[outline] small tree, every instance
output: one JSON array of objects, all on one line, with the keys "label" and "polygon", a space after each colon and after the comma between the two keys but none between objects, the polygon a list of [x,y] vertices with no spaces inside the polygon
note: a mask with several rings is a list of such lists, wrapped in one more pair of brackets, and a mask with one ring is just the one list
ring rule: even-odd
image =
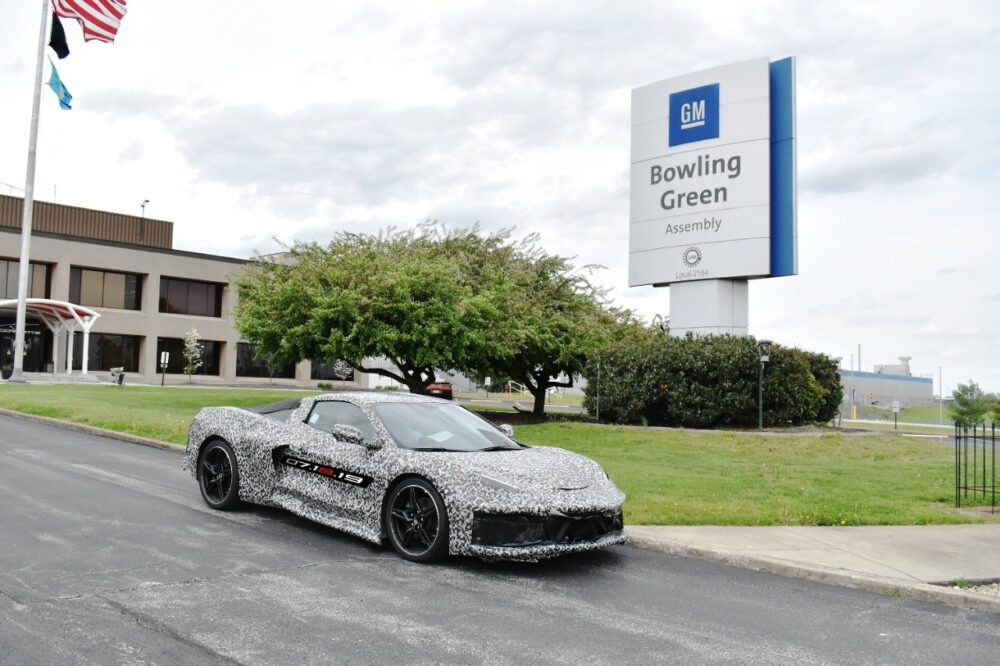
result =
[{"label": "small tree", "polygon": [[203,365],[203,359],[204,349],[201,343],[201,337],[199,332],[195,329],[191,329],[183,335],[183,355],[185,363],[184,372],[188,375],[189,383],[192,381],[192,375],[198,371]]},{"label": "small tree", "polygon": [[349,381],[353,379],[353,367],[344,360],[339,359],[333,362],[332,371],[335,378],[340,381]]},{"label": "small tree", "polygon": [[991,400],[974,381],[970,379],[968,384],[960,384],[953,394],[954,405],[949,408],[949,414],[956,423],[966,426],[972,426],[983,422],[984,418],[991,408]]}]

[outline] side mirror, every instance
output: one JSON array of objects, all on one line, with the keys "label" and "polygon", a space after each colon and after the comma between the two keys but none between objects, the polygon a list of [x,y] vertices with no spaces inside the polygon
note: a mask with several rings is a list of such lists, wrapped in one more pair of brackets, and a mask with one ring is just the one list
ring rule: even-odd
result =
[{"label": "side mirror", "polygon": [[514,437],[514,427],[510,424],[502,424],[498,427],[504,434],[513,439]]},{"label": "side mirror", "polygon": [[339,441],[365,446],[370,449],[380,448],[376,442],[366,441],[365,437],[361,430],[356,427],[344,424],[337,424],[330,429],[330,433]]}]

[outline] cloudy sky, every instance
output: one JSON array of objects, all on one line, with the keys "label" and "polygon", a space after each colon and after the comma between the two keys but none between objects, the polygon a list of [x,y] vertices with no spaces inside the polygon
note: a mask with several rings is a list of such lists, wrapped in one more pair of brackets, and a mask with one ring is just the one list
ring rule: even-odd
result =
[{"label": "cloudy sky", "polygon": [[[799,276],[750,283],[751,333],[844,358],[845,368],[861,344],[863,370],[908,355],[917,374],[943,374],[946,392],[969,378],[1000,392],[1000,255],[995,198],[1000,192],[1000,7],[997,2],[560,2],[354,3],[231,0],[151,2],[131,1],[116,44],[83,43],[77,24],[66,23],[72,54],[57,66],[74,99],[73,111],[61,111],[53,93],[43,90],[36,190],[39,199],[134,214],[148,198],[147,216],[175,222],[175,248],[234,256],[275,250],[273,238],[322,240],[338,229],[372,230],[436,219],[453,226],[515,227],[519,235],[538,231],[547,250],[608,267],[598,276],[621,303],[646,316],[669,312],[669,289],[627,288],[629,109],[631,88],[682,73],[757,57],[798,57]],[[6,2],[0,34],[0,192],[20,195],[23,188],[40,2]]]}]

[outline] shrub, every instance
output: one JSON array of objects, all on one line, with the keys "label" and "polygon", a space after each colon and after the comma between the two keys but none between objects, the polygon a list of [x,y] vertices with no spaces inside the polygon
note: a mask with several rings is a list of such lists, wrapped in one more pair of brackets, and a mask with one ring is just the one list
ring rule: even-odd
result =
[{"label": "shrub", "polygon": [[[757,396],[759,354],[755,338],[731,335],[673,338],[659,331],[632,326],[619,335],[589,362],[584,372],[586,380],[584,406],[591,415],[595,415],[599,404],[601,421],[706,428],[724,426],[748,427],[756,425],[758,412]],[[828,356],[772,344],[763,382],[765,426],[790,425],[830,420],[843,399],[836,362]]]},{"label": "shrub", "polygon": [[[599,415],[601,419],[617,423],[638,423],[651,412],[665,409],[665,386],[660,382],[666,371],[662,366],[665,355],[663,351],[668,337],[663,333],[633,324],[622,328],[596,355],[589,360],[583,372],[588,384],[585,388],[583,405],[590,415]],[[601,385],[598,392],[598,377]]]},{"label": "shrub", "polygon": [[828,355],[814,352],[802,351],[809,364],[811,373],[824,391],[824,395],[816,414],[816,422],[823,422],[833,419],[843,401],[844,395],[839,373],[839,365],[837,361]]}]

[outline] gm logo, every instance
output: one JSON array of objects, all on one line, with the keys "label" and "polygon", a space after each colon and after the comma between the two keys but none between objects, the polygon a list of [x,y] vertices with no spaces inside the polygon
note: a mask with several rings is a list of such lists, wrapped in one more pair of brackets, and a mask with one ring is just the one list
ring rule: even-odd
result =
[{"label": "gm logo", "polygon": [[719,137],[719,84],[717,83],[670,94],[669,100],[669,146],[672,146]]}]

